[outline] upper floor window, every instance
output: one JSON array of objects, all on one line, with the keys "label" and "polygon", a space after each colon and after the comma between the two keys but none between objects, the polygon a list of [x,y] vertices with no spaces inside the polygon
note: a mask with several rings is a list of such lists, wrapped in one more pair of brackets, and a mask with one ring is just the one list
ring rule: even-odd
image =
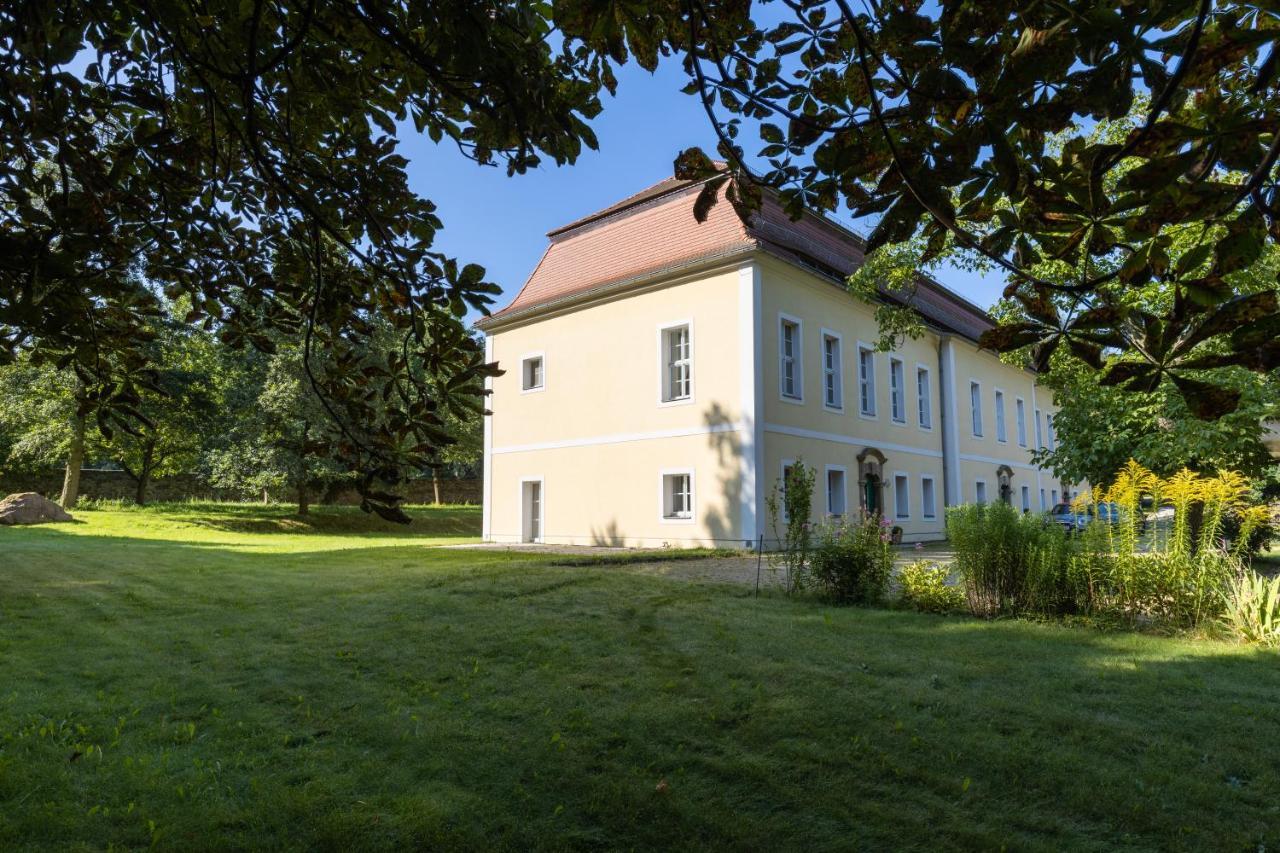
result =
[{"label": "upper floor window", "polygon": [[1007,437],[1004,393],[998,389],[994,391],[994,396],[996,427],[996,439],[1000,442],[1007,442]]},{"label": "upper floor window", "polygon": [[929,370],[920,366],[917,370],[917,387],[918,421],[920,428],[931,429],[931,399]]},{"label": "upper floor window", "polygon": [[689,400],[692,396],[692,368],[691,331],[688,323],[663,329],[661,333],[663,356],[663,402],[671,402]]},{"label": "upper floor window", "polygon": [[874,416],[876,412],[875,397],[874,354],[869,347],[859,346],[858,350],[859,370],[859,388],[860,412],[865,415]]},{"label": "upper floor window", "polygon": [[1016,423],[1018,444],[1023,447],[1027,447],[1027,434],[1026,425],[1025,402],[1020,398],[1016,400]]},{"label": "upper floor window", "polygon": [[981,388],[980,383],[972,380],[970,386],[971,408],[971,421],[972,435],[975,437],[982,437],[983,433],[983,426],[981,404]]},{"label": "upper floor window", "polygon": [[541,354],[523,357],[522,362],[522,391],[533,391],[542,390],[544,386],[544,358]]},{"label": "upper floor window", "polygon": [[905,387],[905,374],[903,361],[896,358],[890,358],[891,415],[895,422],[905,423],[906,419]]},{"label": "upper floor window", "polygon": [[1056,445],[1054,422],[1053,415],[1047,414],[1045,419],[1046,421],[1046,432],[1048,447],[1049,450],[1054,450]]},{"label": "upper floor window", "polygon": [[799,321],[783,317],[780,321],[779,345],[780,357],[780,392],[783,397],[798,400],[803,399],[802,370],[802,333]]},{"label": "upper floor window", "polygon": [[841,340],[839,336],[824,332],[823,339],[824,404],[827,408],[836,409],[843,409],[843,392]]},{"label": "upper floor window", "polygon": [[1041,410],[1037,408],[1034,413],[1036,445],[1036,449],[1043,449],[1044,445],[1042,433],[1041,414]]}]

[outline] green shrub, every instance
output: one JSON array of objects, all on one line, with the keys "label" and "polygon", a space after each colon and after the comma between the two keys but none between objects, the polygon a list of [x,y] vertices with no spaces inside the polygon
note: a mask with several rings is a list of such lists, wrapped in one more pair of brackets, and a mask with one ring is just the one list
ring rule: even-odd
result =
[{"label": "green shrub", "polygon": [[785,482],[780,478],[766,497],[766,503],[778,549],[770,554],[770,567],[772,572],[785,571],[785,587],[789,593],[804,587],[812,545],[813,530],[810,522],[816,470],[805,465],[801,458],[785,470]]},{"label": "green shrub", "polygon": [[884,599],[893,564],[890,527],[877,517],[864,517],[858,520],[841,520],[819,524],[814,531],[816,542],[804,580],[805,585],[824,597],[840,603],[870,603]]},{"label": "green shrub", "polygon": [[1059,526],[1048,524],[1039,516],[1020,513],[1007,503],[999,502],[993,504],[956,506],[947,510],[947,531],[955,556],[955,567],[963,581],[966,598],[973,613],[984,617],[1028,611],[1046,613],[1069,612],[1076,608],[1079,596],[1076,579],[1071,570],[1072,546]]},{"label": "green shrub", "polygon": [[1223,620],[1228,629],[1243,642],[1280,646],[1280,576],[1269,578],[1252,571],[1245,571],[1229,580],[1227,588]]},{"label": "green shrub", "polygon": [[933,561],[921,560],[905,566],[898,574],[900,589],[900,602],[904,605],[923,612],[948,613],[964,610],[966,603],[965,594],[961,587],[949,583],[950,569]]}]

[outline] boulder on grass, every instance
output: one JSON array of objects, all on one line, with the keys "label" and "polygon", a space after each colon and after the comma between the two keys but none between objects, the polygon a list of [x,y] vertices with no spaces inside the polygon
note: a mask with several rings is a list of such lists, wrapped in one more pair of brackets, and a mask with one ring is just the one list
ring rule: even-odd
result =
[{"label": "boulder on grass", "polygon": [[19,493],[11,495],[0,501],[0,525],[24,525],[54,522],[69,522],[75,519],[60,506],[37,493]]}]

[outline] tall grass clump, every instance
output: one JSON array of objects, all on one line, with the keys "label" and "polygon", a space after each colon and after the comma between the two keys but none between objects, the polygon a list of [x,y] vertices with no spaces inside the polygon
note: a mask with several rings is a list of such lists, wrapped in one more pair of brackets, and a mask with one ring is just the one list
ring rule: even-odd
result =
[{"label": "tall grass clump", "polygon": [[1077,597],[1071,567],[1072,548],[1064,532],[1055,525],[1046,525],[1039,516],[1021,514],[1010,505],[1000,502],[992,504],[956,506],[947,511],[947,533],[955,555],[954,564],[961,577],[969,606],[974,614],[987,617],[1018,612],[1060,613],[1074,609]]},{"label": "tall grass clump", "polygon": [[[1266,521],[1266,508],[1249,506],[1249,482],[1236,472],[1223,472],[1208,478],[1185,469],[1163,479],[1131,460],[1110,485],[1077,499],[1076,511],[1083,511],[1086,503],[1114,503],[1120,509],[1116,523],[1093,523],[1082,533],[1071,571],[1084,580],[1090,611],[1112,614],[1131,622],[1146,621],[1193,629],[1220,619],[1228,603],[1234,583],[1245,574],[1250,539],[1256,526]],[[1172,508],[1172,518],[1167,525],[1147,525],[1141,508],[1144,500]],[[1226,539],[1229,526],[1235,529],[1235,540]]]},{"label": "tall grass clump", "polygon": [[1280,576],[1268,578],[1251,571],[1247,571],[1229,581],[1222,622],[1228,630],[1243,642],[1274,646],[1280,646]]}]

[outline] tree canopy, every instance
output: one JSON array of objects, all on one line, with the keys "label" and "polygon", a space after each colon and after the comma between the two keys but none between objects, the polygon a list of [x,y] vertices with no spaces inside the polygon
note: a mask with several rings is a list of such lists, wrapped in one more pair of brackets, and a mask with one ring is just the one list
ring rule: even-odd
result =
[{"label": "tree canopy", "polygon": [[[1264,373],[1280,365],[1280,312],[1274,282],[1243,293],[1232,280],[1280,236],[1276,165],[1280,150],[1279,10],[1265,4],[1178,0],[1138,4],[1089,0],[1068,4],[948,0],[935,4],[784,0],[753,20],[748,0],[658,2],[407,3],[390,0],[215,0],[193,5],[144,0],[23,0],[0,7],[0,361],[27,357],[75,373],[81,414],[93,416],[105,436],[145,424],[144,394],[164,392],[146,344],[168,303],[188,306],[182,319],[234,347],[298,346],[306,384],[337,433],[336,453],[360,478],[367,507],[397,518],[394,496],[376,488],[441,459],[448,417],[468,418],[483,406],[481,379],[496,372],[463,324],[468,311],[486,311],[498,289],[476,263],[461,262],[432,248],[441,222],[433,203],[410,190],[398,138],[416,132],[515,175],[545,161],[567,164],[596,142],[590,123],[625,60],[652,69],[662,55],[680,55],[732,168],[725,176],[697,149],[676,158],[678,175],[709,178],[702,211],[730,178],[728,196],[746,212],[765,185],[777,189],[791,210],[847,208],[876,222],[868,247],[906,245],[923,264],[953,244],[1010,274],[1007,296],[1022,308],[982,342],[999,351],[1027,350],[1041,368],[1062,348],[1103,373],[1102,383],[1146,392],[1169,380],[1197,416],[1210,418],[1238,407],[1241,396],[1212,372],[1241,367]],[[1090,125],[1127,116],[1139,102],[1143,117],[1123,139],[1093,135]],[[1068,265],[1069,278],[1036,272],[1045,263]],[[371,338],[389,333],[399,346],[369,348]],[[749,127],[761,137],[756,151],[745,150]],[[1173,257],[1174,232],[1191,245]]]},{"label": "tree canopy", "polygon": [[[1198,372],[1240,366],[1265,373],[1280,366],[1280,308],[1273,279],[1265,289],[1240,292],[1229,277],[1258,259],[1267,240],[1280,240],[1280,204],[1275,167],[1280,150],[1280,80],[1277,75],[1280,10],[1272,5],[1186,0],[1131,4],[1094,0],[1068,4],[1012,2],[862,3],[785,0],[784,21],[731,38],[697,40],[685,63],[720,135],[719,153],[730,162],[738,180],[777,188],[792,210],[849,208],[856,217],[876,217],[868,249],[909,242],[918,263],[926,263],[952,243],[1009,274],[1006,296],[1022,305],[1024,314],[984,337],[983,344],[1002,352],[1029,348],[1033,363],[1043,369],[1063,346],[1102,373],[1103,384],[1151,392],[1168,378],[1198,417],[1213,418],[1238,406],[1238,391]],[[1122,139],[1093,135],[1094,123],[1126,117],[1141,99],[1144,116]],[[696,149],[681,154],[677,168],[690,177],[715,175],[711,158]],[[1169,256],[1174,231],[1195,228],[1194,244],[1174,262]],[[1045,277],[1036,268],[1047,261],[1069,264],[1073,277]],[[1161,288],[1171,296],[1158,310],[1132,293]],[[714,15],[700,14],[689,25],[700,32],[717,32]],[[758,131],[760,147],[747,151],[748,127]],[[707,204],[713,200],[720,178],[709,181]],[[735,201],[752,203],[751,194],[738,191]]]},{"label": "tree canopy", "polygon": [[[143,391],[162,392],[143,344],[166,299],[191,305],[184,319],[214,332],[227,344],[272,351],[280,334],[301,344],[306,365],[322,349],[334,367],[322,376],[306,370],[309,385],[342,433],[346,463],[360,472],[369,507],[395,516],[393,496],[376,494],[373,484],[427,465],[449,441],[441,409],[477,408],[482,378],[496,372],[462,322],[468,310],[485,310],[498,290],[477,263],[461,263],[431,248],[441,222],[432,203],[410,190],[397,135],[410,130],[517,174],[546,160],[566,164],[597,142],[587,122],[600,110],[599,92],[615,85],[609,63],[627,58],[631,29],[640,34],[639,53],[651,67],[662,42],[656,18],[623,4],[559,3],[553,21],[551,5],[522,3],[403,3],[392,0],[218,0],[197,4],[133,0],[25,0],[0,7],[0,362],[29,350],[34,361],[74,371],[84,388],[83,405],[106,434],[138,422]],[[379,364],[359,356],[374,328],[390,328],[400,342]]]}]

